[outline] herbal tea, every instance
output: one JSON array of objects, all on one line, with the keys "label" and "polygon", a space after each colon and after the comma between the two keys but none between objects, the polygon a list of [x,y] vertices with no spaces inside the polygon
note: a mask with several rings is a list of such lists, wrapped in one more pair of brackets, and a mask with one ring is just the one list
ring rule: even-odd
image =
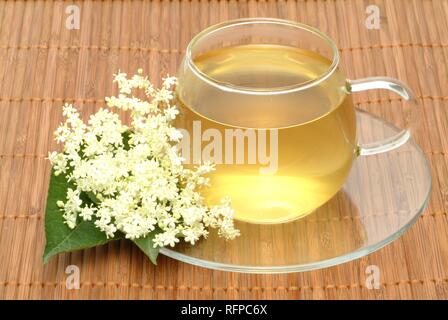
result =
[{"label": "herbal tea", "polygon": [[[210,175],[213,187],[205,192],[207,201],[215,203],[225,196],[231,197],[236,219],[254,223],[277,223],[292,220],[308,214],[331,198],[341,187],[350,171],[356,148],[356,127],[354,110],[351,99],[345,92],[345,77],[337,70],[328,78],[305,92],[301,91],[287,90],[320,77],[332,65],[329,60],[315,53],[290,47],[273,45],[244,45],[215,50],[196,57],[193,61],[199,70],[217,83],[226,85],[229,91],[235,89],[231,95],[228,91],[225,99],[220,97],[221,91],[212,85],[206,86],[187,76],[179,82],[178,93],[180,113],[175,126],[185,129],[181,147],[186,162],[195,163],[201,160],[213,160],[217,165],[217,170]],[[270,90],[287,92],[271,95],[264,95]],[[248,94],[241,87],[253,92]]]}]

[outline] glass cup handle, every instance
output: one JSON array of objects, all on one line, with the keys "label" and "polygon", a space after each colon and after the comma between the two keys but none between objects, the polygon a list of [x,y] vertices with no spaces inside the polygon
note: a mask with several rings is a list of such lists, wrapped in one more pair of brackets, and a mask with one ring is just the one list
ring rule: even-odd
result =
[{"label": "glass cup handle", "polygon": [[[405,101],[409,102],[411,108],[415,108],[415,105],[412,91],[403,83],[397,79],[386,77],[370,77],[356,80],[348,80],[348,88],[350,93],[359,92],[374,89],[386,89],[394,92],[401,96]],[[395,135],[382,140],[371,143],[359,145],[359,155],[370,155],[387,152],[401,146],[407,142],[411,136],[411,130],[415,123],[411,122],[406,129],[404,129]]]}]

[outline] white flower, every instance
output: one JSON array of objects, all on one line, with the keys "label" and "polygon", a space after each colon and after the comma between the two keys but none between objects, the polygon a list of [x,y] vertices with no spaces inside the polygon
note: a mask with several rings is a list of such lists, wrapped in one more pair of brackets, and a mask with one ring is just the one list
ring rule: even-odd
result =
[{"label": "white flower", "polygon": [[[64,144],[62,153],[51,152],[48,156],[56,175],[64,173],[75,188],[68,189],[65,201],[59,200],[56,205],[61,209],[65,222],[71,228],[75,228],[80,219],[94,222],[95,226],[111,238],[119,232],[129,239],[133,240],[147,236],[151,232],[158,230],[153,241],[155,247],[173,246],[183,238],[185,242],[194,244],[202,237],[207,237],[209,227],[218,228],[218,234],[230,240],[240,234],[233,226],[233,213],[229,200],[225,199],[217,206],[207,207],[198,189],[209,184],[210,179],[204,176],[215,169],[213,163],[204,163],[193,169],[183,168],[183,160],[178,149],[174,144],[182,138],[181,132],[171,125],[180,111],[172,104],[174,97],[172,88],[176,83],[176,78],[172,77],[165,78],[161,89],[154,89],[148,78],[143,76],[143,72],[140,68],[137,74],[128,80],[126,73],[116,73],[114,81],[119,85],[119,93],[117,97],[105,98],[109,107],[131,112],[131,128],[124,125],[117,114],[107,109],[101,109],[89,119],[87,125],[83,123],[76,109],[70,104],[63,105],[63,114],[66,120],[55,132],[56,141]],[[140,89],[149,99],[141,99],[133,92]],[[94,204],[86,205],[82,200],[86,197],[90,197]]]},{"label": "white flower", "polygon": [[74,190],[68,187],[66,198],[67,198],[65,203],[61,200],[57,201],[57,206],[64,212],[63,216],[68,227],[72,229],[76,227],[77,218],[78,214],[81,210],[82,201],[79,196],[80,192],[78,189]]},{"label": "white flower", "polygon": [[63,215],[63,217],[65,220],[65,222],[70,229],[74,229],[76,226],[77,215],[75,213],[71,212],[65,211]]},{"label": "white flower", "polygon": [[187,242],[191,243],[193,246],[197,240],[198,241],[200,237],[202,234],[195,229],[187,229],[182,232],[184,236],[184,240]]},{"label": "white flower", "polygon": [[178,131],[176,128],[168,128],[168,130],[167,134],[169,138],[170,141],[178,142],[182,137],[182,134],[179,129]]},{"label": "white flower", "polygon": [[176,84],[177,84],[177,78],[175,77],[167,76],[167,77],[163,79],[163,84],[164,88],[169,89]]},{"label": "white flower", "polygon": [[168,121],[174,120],[179,113],[178,109],[174,106],[173,106],[166,108],[164,111],[165,117],[166,117]]},{"label": "white flower", "polygon": [[175,229],[173,230],[169,230],[162,233],[160,233],[155,236],[155,240],[154,243],[155,243],[159,246],[168,246],[174,247],[177,242],[178,244],[179,240],[177,236],[178,231]]},{"label": "white flower", "polygon": [[85,206],[87,207],[82,208],[80,212],[79,216],[83,218],[83,220],[87,220],[88,221],[92,220],[92,216],[94,216],[96,209],[96,208]]},{"label": "white flower", "polygon": [[181,215],[184,221],[187,226],[191,226],[201,221],[205,214],[206,214],[206,210],[204,207],[190,206],[191,207],[187,207],[182,210],[181,211]]},{"label": "white flower", "polygon": [[79,196],[81,191],[77,189],[75,190],[68,188],[67,193],[67,202],[65,203],[65,207],[66,211],[79,212],[82,204],[82,201]]}]

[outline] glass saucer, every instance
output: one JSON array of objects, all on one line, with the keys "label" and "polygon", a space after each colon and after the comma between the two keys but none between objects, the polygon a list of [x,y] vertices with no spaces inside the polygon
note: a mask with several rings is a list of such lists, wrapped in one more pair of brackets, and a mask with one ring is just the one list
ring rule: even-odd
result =
[{"label": "glass saucer", "polygon": [[[384,154],[359,157],[355,162],[348,179],[340,192],[328,202],[314,212],[300,219],[288,223],[264,225],[240,222],[236,223],[242,234],[234,241],[226,241],[212,232],[207,240],[202,240],[195,245],[179,244],[173,249],[162,249],[161,253],[178,260],[202,267],[227,271],[251,273],[281,273],[305,271],[337,265],[366,255],[381,248],[399,237],[415,222],[426,206],[431,191],[431,173],[426,157],[413,140],[399,148]],[[364,111],[357,111],[359,141],[368,142],[390,136],[398,131],[396,127]]]}]

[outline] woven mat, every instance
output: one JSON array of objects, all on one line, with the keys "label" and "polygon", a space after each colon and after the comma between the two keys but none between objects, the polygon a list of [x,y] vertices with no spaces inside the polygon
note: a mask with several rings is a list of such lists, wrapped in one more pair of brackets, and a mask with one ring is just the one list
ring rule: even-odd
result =
[{"label": "woven mat", "polygon": [[[69,31],[65,26],[67,15],[64,10],[73,1],[0,1],[0,297],[8,299],[137,298],[160,299],[172,298],[203,299],[303,299],[318,298],[333,299],[448,298],[448,71],[448,0],[393,0],[241,1],[156,0],[152,1],[74,1],[81,9],[81,29]],[[399,239],[374,254],[343,265],[316,271],[283,275],[248,275],[205,270],[161,256],[158,267],[153,267],[140,251],[125,241],[75,253],[59,255],[44,267],[41,262],[44,240],[43,217],[50,166],[44,158],[48,151],[56,148],[51,134],[61,120],[61,104],[66,101],[75,103],[86,117],[103,105],[103,98],[115,93],[111,75],[119,69],[133,74],[140,66],[156,81],[167,73],[175,74],[182,53],[191,37],[205,27],[223,20],[250,16],[278,17],[303,22],[318,28],[331,36],[341,48],[342,66],[349,78],[379,75],[387,75],[401,79],[414,89],[421,109],[421,125],[415,137],[429,159],[434,177],[432,198],[428,208],[416,224]],[[382,116],[399,125],[403,122],[401,104],[386,93],[369,92],[353,96],[357,106]],[[376,4],[381,12],[381,30],[370,30],[365,27],[366,6]],[[381,269],[380,290],[370,290],[365,287],[367,265],[376,265]],[[80,290],[67,290],[65,269],[69,265],[80,266]]]}]

